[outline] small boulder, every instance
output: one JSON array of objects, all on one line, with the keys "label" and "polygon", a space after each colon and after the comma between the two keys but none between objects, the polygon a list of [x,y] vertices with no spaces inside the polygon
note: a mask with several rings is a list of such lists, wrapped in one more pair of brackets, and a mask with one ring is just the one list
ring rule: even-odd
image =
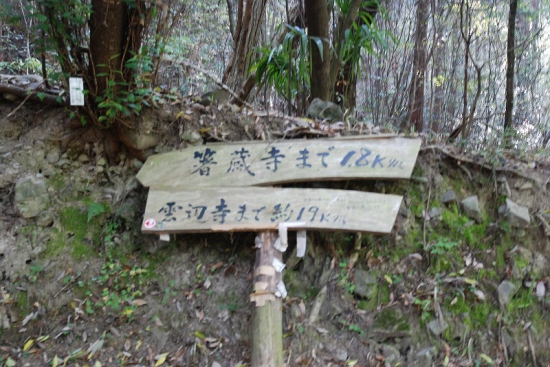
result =
[{"label": "small boulder", "polygon": [[478,223],[482,221],[481,211],[477,195],[476,195],[468,197],[461,202],[463,210],[468,217],[475,220]]},{"label": "small boulder", "polygon": [[510,199],[506,199],[506,209],[504,210],[504,214],[512,227],[521,228],[526,228],[530,223],[530,217],[528,208],[517,204]]},{"label": "small boulder", "polygon": [[332,102],[328,101],[324,101],[316,97],[311,103],[309,108],[306,114],[307,117],[330,121],[330,122],[343,121],[343,113],[340,107],[336,104]]},{"label": "small boulder", "polygon": [[453,191],[455,190],[448,190],[448,191],[444,193],[441,199],[441,202],[445,204],[451,203],[457,201],[457,197],[455,192]]},{"label": "small boulder", "polygon": [[37,216],[41,212],[50,206],[50,200],[45,182],[43,180],[30,177],[18,181],[15,187],[15,204],[20,213],[23,218],[32,218]]},{"label": "small boulder", "polygon": [[498,296],[499,302],[502,308],[505,308],[509,303],[512,298],[516,292],[517,288],[512,282],[505,280],[498,285]]}]

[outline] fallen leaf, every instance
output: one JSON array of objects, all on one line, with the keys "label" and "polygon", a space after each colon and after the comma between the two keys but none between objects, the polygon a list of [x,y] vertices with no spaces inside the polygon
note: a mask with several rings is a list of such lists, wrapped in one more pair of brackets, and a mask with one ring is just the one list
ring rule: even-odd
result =
[{"label": "fallen leaf", "polygon": [[417,253],[411,253],[413,254],[409,254],[409,257],[416,260],[422,260],[422,258],[421,254]]},{"label": "fallen leaf", "polygon": [[203,320],[204,316],[204,310],[202,309],[198,310],[195,311],[196,316],[199,320],[200,323]]},{"label": "fallen leaf", "polygon": [[223,262],[219,262],[215,264],[211,267],[211,272],[214,272],[223,266],[224,264]]},{"label": "fallen leaf", "polygon": [[482,353],[481,355],[480,353],[480,357],[487,363],[491,365],[494,365],[494,361],[488,356],[487,355]]},{"label": "fallen leaf", "polygon": [[53,358],[52,363],[52,367],[57,367],[59,364],[59,359],[57,355]]},{"label": "fallen leaf", "polygon": [[164,353],[164,354],[157,355],[155,358],[157,361],[154,366],[157,367],[161,365],[165,362],[168,355],[168,353]]},{"label": "fallen leaf", "polygon": [[22,322],[22,326],[25,326],[28,322],[34,318],[35,318],[36,314],[33,312],[32,312],[26,316],[23,320]]},{"label": "fallen leaf", "polygon": [[10,358],[8,358],[5,363],[5,366],[8,367],[12,367],[16,366],[16,362]]},{"label": "fallen leaf", "polygon": [[213,362],[211,367],[222,367],[220,363],[219,365],[219,363],[215,361]]},{"label": "fallen leaf", "polygon": [[464,278],[464,282],[467,284],[473,285],[477,285],[479,283],[475,280],[470,278]]},{"label": "fallen leaf", "polygon": [[482,301],[485,301],[486,298],[484,294],[481,290],[475,289],[477,290],[473,290],[475,291],[473,292],[476,297],[477,298]]},{"label": "fallen leaf", "polygon": [[133,305],[138,306],[143,306],[147,304],[147,302],[145,300],[141,299],[134,299],[132,302]]},{"label": "fallen leaf", "polygon": [[203,285],[203,286],[205,289],[209,289],[211,285],[211,283],[210,279],[206,279]]},{"label": "fallen leaf", "polygon": [[299,308],[303,315],[304,314],[306,313],[306,308],[304,303],[302,299],[299,304]]},{"label": "fallen leaf", "polygon": [[25,344],[23,348],[24,353],[25,352],[29,350],[32,346],[34,344],[34,340],[33,339],[29,339]]},{"label": "fallen leaf", "polygon": [[131,341],[127,338],[124,344],[124,347],[125,351],[129,351],[131,347]]},{"label": "fallen leaf", "polygon": [[101,349],[103,345],[104,341],[100,338],[90,345],[90,346],[87,351],[89,353],[88,359],[91,359],[95,353]]},{"label": "fallen leaf", "polygon": [[386,274],[385,276],[384,274],[384,278],[388,284],[389,283],[391,286],[393,283],[393,281],[390,276]]}]

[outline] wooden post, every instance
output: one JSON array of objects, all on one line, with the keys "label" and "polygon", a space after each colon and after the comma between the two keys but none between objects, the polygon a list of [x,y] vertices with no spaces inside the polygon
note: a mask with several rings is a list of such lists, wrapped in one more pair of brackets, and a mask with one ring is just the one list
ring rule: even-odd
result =
[{"label": "wooden post", "polygon": [[251,363],[252,367],[283,367],[282,341],[282,302],[281,298],[275,296],[278,282],[281,280],[281,273],[276,271],[273,263],[282,260],[282,254],[274,248],[274,243],[277,237],[277,232],[271,231],[266,231],[258,234],[257,245],[261,247],[257,250],[254,271],[253,282],[254,292],[251,296],[251,301],[255,302],[255,308],[253,316],[252,335],[252,356]]}]

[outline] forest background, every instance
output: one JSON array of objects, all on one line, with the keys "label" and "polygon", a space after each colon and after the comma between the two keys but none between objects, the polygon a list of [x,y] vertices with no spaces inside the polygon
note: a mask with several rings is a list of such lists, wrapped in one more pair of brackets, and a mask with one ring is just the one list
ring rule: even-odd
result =
[{"label": "forest background", "polygon": [[[125,121],[140,113],[142,106],[149,105],[154,91],[180,96],[199,95],[221,85],[232,93],[235,102],[250,101],[265,108],[303,115],[310,101],[317,97],[339,103],[351,120],[401,131],[415,131],[440,140],[459,141],[474,149],[491,146],[537,149],[546,147],[550,138],[548,86],[549,76],[550,4],[545,1],[398,1],[312,0],[302,2],[257,0],[253,1],[195,2],[178,0],[160,1],[53,0],[9,1],[1,3],[1,32],[0,72],[42,74],[45,79],[39,91],[41,98],[47,97],[53,83],[66,88],[68,76],[84,77],[87,104],[74,113],[82,122],[108,128],[118,125],[116,142],[124,144],[124,129],[130,125]],[[212,79],[224,82],[216,86]]]}]

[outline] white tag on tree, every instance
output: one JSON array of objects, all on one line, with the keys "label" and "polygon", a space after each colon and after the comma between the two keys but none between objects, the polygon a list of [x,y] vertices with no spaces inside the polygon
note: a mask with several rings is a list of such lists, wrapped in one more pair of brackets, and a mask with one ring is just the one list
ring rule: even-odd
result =
[{"label": "white tag on tree", "polygon": [[79,77],[69,77],[70,103],[71,106],[84,106],[83,79]]}]

